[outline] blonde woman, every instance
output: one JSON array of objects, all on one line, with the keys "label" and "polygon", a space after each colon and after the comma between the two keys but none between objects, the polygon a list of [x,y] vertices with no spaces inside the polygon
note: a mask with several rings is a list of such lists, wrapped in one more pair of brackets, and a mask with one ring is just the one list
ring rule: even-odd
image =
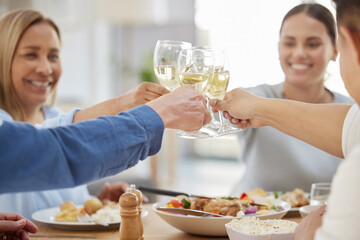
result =
[{"label": "blonde woman", "polygon": [[[18,10],[6,14],[0,21],[0,119],[11,121],[21,121],[44,127],[62,126],[103,115],[113,115],[150,101],[169,92],[160,85],[149,83],[144,83],[124,95],[83,110],[76,109],[66,114],[62,114],[53,106],[56,96],[56,88],[62,72],[60,57],[60,51],[61,43],[60,32],[57,26],[51,19],[44,17],[41,13],[31,10]],[[71,200],[77,204],[81,204],[91,197],[85,185],[74,188],[46,191],[0,194],[0,212],[16,212],[29,219],[33,212],[41,209],[58,206],[64,201]],[[101,200],[108,199],[117,201],[127,187],[127,183],[115,183],[111,185],[106,184],[98,196]]]}]

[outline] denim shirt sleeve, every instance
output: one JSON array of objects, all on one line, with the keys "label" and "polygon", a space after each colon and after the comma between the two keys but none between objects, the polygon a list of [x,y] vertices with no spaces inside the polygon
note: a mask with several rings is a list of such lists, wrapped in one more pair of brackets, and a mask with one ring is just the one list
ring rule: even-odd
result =
[{"label": "denim shirt sleeve", "polygon": [[4,121],[0,125],[0,164],[2,171],[0,175],[0,193],[72,187],[116,174],[134,165],[139,161],[157,153],[160,149],[164,128],[162,120],[153,109],[144,105],[135,108],[115,116],[107,116],[62,127],[39,129],[25,123]]}]

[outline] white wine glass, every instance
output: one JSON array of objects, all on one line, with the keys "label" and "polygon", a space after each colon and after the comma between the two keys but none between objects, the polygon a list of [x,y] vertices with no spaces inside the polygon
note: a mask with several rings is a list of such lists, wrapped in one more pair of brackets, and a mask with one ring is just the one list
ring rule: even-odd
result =
[{"label": "white wine glass", "polygon": [[154,70],[156,76],[160,84],[166,88],[171,91],[175,89],[180,86],[179,83],[177,71],[177,64],[179,52],[183,49],[187,49],[192,47],[191,43],[182,41],[162,40],[158,40],[155,47],[154,52],[153,62]]},{"label": "white wine glass", "polygon": [[[184,49],[179,53],[178,62],[178,69],[179,81],[180,85],[184,85],[189,84],[195,86],[200,92],[205,93],[207,90],[208,82],[212,80],[214,73],[214,54],[210,51],[202,49],[192,48],[190,49]],[[185,138],[207,138],[212,137],[213,132],[203,127],[199,131],[187,132],[182,131],[178,131],[177,136]]]},{"label": "white wine glass", "polygon": [[[228,60],[226,54],[225,49],[219,48],[208,47],[206,48],[214,54],[215,66],[214,75],[213,79],[209,83],[207,89],[206,94],[209,98],[223,100],[225,96],[229,82],[230,76],[230,69]],[[223,117],[223,112],[220,111],[218,116],[220,121],[221,126],[217,129],[217,133],[213,136],[215,137],[238,132],[242,131],[242,129],[233,126],[228,123],[228,120]]]}]

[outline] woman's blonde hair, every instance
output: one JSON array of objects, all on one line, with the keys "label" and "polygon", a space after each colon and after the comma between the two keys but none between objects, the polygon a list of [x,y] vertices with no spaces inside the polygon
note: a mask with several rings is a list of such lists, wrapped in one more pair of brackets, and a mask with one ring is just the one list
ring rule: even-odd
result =
[{"label": "woman's blonde hair", "polygon": [[[0,108],[10,114],[15,121],[24,121],[24,111],[21,105],[20,100],[16,93],[11,80],[11,67],[17,45],[25,31],[31,26],[35,24],[44,22],[47,23],[55,29],[60,41],[60,31],[56,24],[50,19],[41,14],[40,12],[28,9],[23,9],[19,10],[11,11],[1,18],[0,23]],[[51,91],[49,100],[46,104],[53,105],[56,97],[56,85]]]}]

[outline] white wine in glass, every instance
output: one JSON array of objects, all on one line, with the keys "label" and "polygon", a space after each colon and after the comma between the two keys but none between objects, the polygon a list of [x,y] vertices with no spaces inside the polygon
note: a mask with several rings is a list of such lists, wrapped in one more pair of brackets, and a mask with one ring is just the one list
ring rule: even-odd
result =
[{"label": "white wine in glass", "polygon": [[177,88],[179,86],[179,82],[177,76],[178,76],[177,71],[177,66],[165,65],[164,66],[160,66],[154,67],[155,74],[160,84],[165,87],[169,90],[173,90]]},{"label": "white wine in glass", "polygon": [[191,84],[189,85],[194,85],[197,89],[197,90],[201,92],[205,91],[207,84],[208,80],[212,77],[212,75],[208,73],[189,73],[185,72],[187,73],[179,73],[179,79],[180,85]]},{"label": "white wine in glass", "polygon": [[[200,49],[193,48],[189,49],[185,49],[180,52],[178,60],[178,69],[179,79],[180,85],[184,85],[189,84],[195,86],[200,92],[205,93],[207,89],[208,82],[212,80],[214,73],[214,56],[212,52],[206,50]],[[177,135],[184,138],[205,138],[212,137],[212,132],[207,129],[203,127],[198,131],[188,132],[178,131]]]},{"label": "white wine in glass", "polygon": [[207,93],[211,98],[222,100],[225,96],[229,81],[230,77],[230,73],[227,71],[217,71],[215,70],[214,76],[208,88]]},{"label": "white wine in glass", "polygon": [[191,48],[191,43],[187,42],[180,41],[164,40],[158,40],[154,50],[154,56],[153,61],[154,71],[157,78],[160,84],[165,87],[170,91],[176,89],[179,85],[178,73],[177,68],[177,64],[178,56],[181,50]]},{"label": "white wine in glass", "polygon": [[[226,54],[224,49],[208,48],[209,50],[213,52],[215,61],[215,70],[213,79],[209,83],[206,94],[211,98],[222,100],[224,99],[228,85],[230,77],[229,65]],[[228,122],[223,116],[223,112],[219,112],[219,117],[221,125],[214,137],[216,137],[228,134],[242,131],[242,129],[232,126]]]}]

